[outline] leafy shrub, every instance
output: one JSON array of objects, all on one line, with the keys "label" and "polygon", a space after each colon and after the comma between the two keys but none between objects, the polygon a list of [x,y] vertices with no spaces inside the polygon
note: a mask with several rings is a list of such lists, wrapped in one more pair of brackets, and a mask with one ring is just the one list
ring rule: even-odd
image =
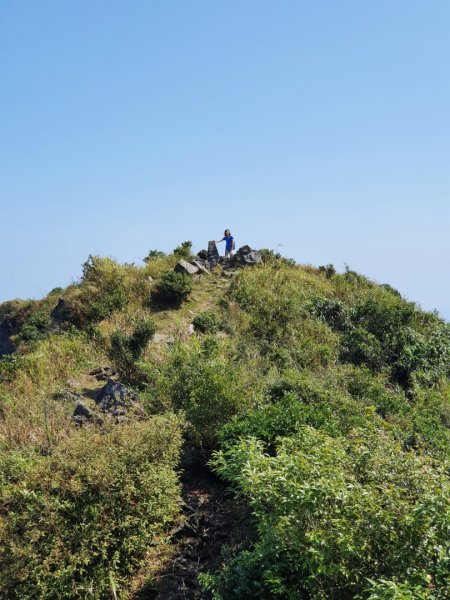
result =
[{"label": "leafy shrub", "polygon": [[90,597],[98,600],[115,596],[116,592],[122,597],[127,577],[137,569],[158,536],[177,513],[179,488],[174,470],[178,460],[181,438],[177,420],[168,416],[155,418],[148,422],[116,427],[107,432],[80,431],[56,449],[53,455],[41,458],[31,469],[10,479],[1,503],[0,552],[2,563],[2,578],[0,582],[0,597],[9,600],[50,598],[73,599]]},{"label": "leafy shrub", "polygon": [[192,242],[190,241],[184,241],[181,245],[177,246],[172,253],[178,257],[185,259],[190,259],[193,257],[192,252]]},{"label": "leafy shrub", "polygon": [[297,265],[294,259],[284,257],[278,252],[265,248],[258,250],[264,263],[268,265],[275,266],[287,266],[291,267]]},{"label": "leafy shrub", "polygon": [[193,283],[191,277],[184,273],[180,273],[173,271],[168,271],[162,275],[152,293],[152,297],[155,302],[160,305],[176,306],[180,306],[182,302],[186,301],[193,289]]},{"label": "leafy shrub", "polygon": [[15,339],[16,342],[28,342],[37,341],[45,338],[49,333],[52,324],[49,312],[44,309],[43,310],[39,310],[32,314],[21,327],[19,332]]},{"label": "leafy shrub", "polygon": [[442,468],[432,468],[432,462],[409,453],[402,453],[398,444],[382,434],[355,430],[346,438],[332,438],[310,427],[304,427],[292,436],[278,439],[275,456],[266,455],[263,444],[254,439],[243,439],[228,449],[215,455],[213,462],[215,469],[247,497],[258,520],[259,538],[251,554],[238,555],[216,580],[216,596],[228,599],[253,597],[249,593],[237,594],[234,590],[244,583],[248,590],[259,589],[258,597],[312,598],[366,598],[370,595],[368,581],[401,581],[412,589],[419,588],[424,597],[431,583],[435,598],[444,598],[450,584],[446,551],[450,513],[449,482]]},{"label": "leafy shrub", "polygon": [[[232,368],[224,356],[219,353],[218,343],[215,339],[207,338],[206,345],[193,342],[189,346],[177,348],[165,370],[167,392],[175,409],[184,413],[188,423],[188,436],[204,456],[208,456],[212,448],[216,447],[218,430],[235,414],[242,413],[247,409],[250,398],[245,374],[237,365]],[[209,341],[213,342],[213,348]]]},{"label": "leafy shrub", "polygon": [[193,320],[193,324],[195,329],[203,333],[215,333],[218,328],[218,321],[216,315],[213,311],[203,311],[197,315]]},{"label": "leafy shrub", "polygon": [[109,354],[119,372],[126,380],[131,382],[135,381],[139,373],[135,363],[139,360],[148,343],[153,337],[156,331],[154,321],[148,318],[141,318],[136,324],[131,334],[127,335],[121,331],[117,331],[112,334],[110,340],[111,346]]},{"label": "leafy shrub", "polygon": [[333,264],[328,264],[324,266],[319,266],[319,272],[323,273],[324,274],[326,278],[330,279],[336,274],[336,270]]},{"label": "leafy shrub", "polygon": [[148,254],[143,260],[143,261],[147,263],[151,261],[157,260],[161,258],[163,258],[167,255],[163,252],[158,250],[150,250]]},{"label": "leafy shrub", "polygon": [[348,330],[351,325],[351,312],[347,305],[343,302],[337,299],[333,299],[321,297],[313,300],[311,307],[311,313],[319,318],[336,330],[342,332]]}]

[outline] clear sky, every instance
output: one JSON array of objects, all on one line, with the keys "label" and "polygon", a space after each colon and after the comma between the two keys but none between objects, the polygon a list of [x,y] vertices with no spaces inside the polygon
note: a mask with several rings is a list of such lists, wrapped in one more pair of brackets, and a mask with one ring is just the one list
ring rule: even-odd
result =
[{"label": "clear sky", "polygon": [[334,264],[340,272],[348,265],[381,283],[391,283],[411,300],[450,319],[449,237],[450,211],[450,3],[446,0],[325,0],[201,0],[51,0],[0,0],[0,301],[20,297],[40,298],[53,288],[75,281],[88,254],[100,254],[139,264],[150,249],[170,250],[188,238],[198,251],[229,226],[239,245],[274,248],[304,264]]}]

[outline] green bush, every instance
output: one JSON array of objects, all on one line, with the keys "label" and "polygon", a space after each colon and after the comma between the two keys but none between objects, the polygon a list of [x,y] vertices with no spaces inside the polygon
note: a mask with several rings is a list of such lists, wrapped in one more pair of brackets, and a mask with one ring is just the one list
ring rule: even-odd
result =
[{"label": "green bush", "polygon": [[81,283],[75,286],[69,287],[64,296],[64,305],[60,312],[60,319],[71,323],[80,329],[84,329],[92,324],[102,321],[113,313],[122,309],[126,304],[128,299],[126,274],[126,267],[121,266],[111,259],[90,255],[83,265],[83,273]]},{"label": "green bush", "polygon": [[163,258],[167,255],[163,252],[158,250],[150,250],[148,254],[143,260],[143,261],[147,263],[151,261],[157,260],[161,258]]},{"label": "green bush", "polygon": [[140,373],[136,363],[141,357],[148,343],[153,337],[156,331],[155,325],[152,319],[148,318],[142,318],[137,321],[131,334],[127,335],[123,332],[119,330],[112,334],[110,340],[110,348],[109,355],[122,378],[131,383],[135,383],[139,377]]},{"label": "green bush", "polygon": [[44,308],[37,311],[30,316],[22,326],[18,334],[15,339],[16,342],[31,342],[45,339],[49,333],[52,325],[50,314]]},{"label": "green bush", "polygon": [[[231,599],[251,598],[251,589],[259,589],[258,597],[307,598],[366,598],[370,597],[369,582],[400,581],[412,589],[419,588],[424,597],[431,583],[435,599],[444,599],[450,584],[447,553],[450,516],[449,481],[444,470],[425,458],[402,452],[398,444],[379,432],[355,430],[345,438],[333,438],[307,426],[292,436],[278,439],[275,456],[265,453],[263,444],[254,439],[243,439],[226,450],[215,455],[213,462],[214,468],[248,498],[258,522],[259,538],[251,553],[237,556],[216,579],[216,597]],[[245,585],[248,592],[236,593],[240,585]]]},{"label": "green bush", "polygon": [[184,273],[180,273],[173,271],[168,271],[162,275],[152,293],[152,298],[158,305],[169,306],[180,306],[183,302],[187,300],[193,289],[193,283],[191,277]]},{"label": "green bush", "polygon": [[246,375],[238,365],[231,367],[226,358],[220,353],[218,343],[215,339],[208,338],[205,342],[214,341],[213,347],[210,343],[202,344],[193,342],[188,346],[176,348],[165,370],[167,393],[174,408],[184,414],[188,423],[188,434],[190,439],[204,456],[208,456],[211,450],[217,446],[217,432],[234,414],[243,413],[247,409],[253,395],[257,394],[248,389]]},{"label": "green bush", "polygon": [[189,260],[193,257],[192,250],[192,242],[190,241],[184,241],[181,245],[177,246],[172,253],[178,257]]},{"label": "green bush", "polygon": [[218,329],[219,324],[217,318],[216,314],[212,311],[204,311],[195,316],[193,321],[194,329],[203,333],[215,333]]},{"label": "green bush", "polygon": [[0,518],[0,555],[2,566],[2,577],[0,583],[0,598],[10,600],[26,600],[48,598],[71,599],[125,597],[126,579],[140,567],[145,556],[156,542],[158,536],[177,514],[179,489],[174,469],[178,461],[181,440],[179,424],[174,417],[156,417],[148,422],[122,426],[98,433],[82,430],[58,447],[52,455],[42,458],[30,469],[24,472],[17,467],[2,495]]}]

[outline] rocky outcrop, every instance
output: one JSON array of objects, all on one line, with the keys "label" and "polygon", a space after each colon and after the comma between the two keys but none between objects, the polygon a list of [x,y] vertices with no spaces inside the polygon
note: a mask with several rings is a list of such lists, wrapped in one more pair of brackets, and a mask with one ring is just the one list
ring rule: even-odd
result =
[{"label": "rocky outcrop", "polygon": [[[76,406],[72,417],[75,424],[81,426],[92,424],[100,425],[108,419],[118,424],[131,420],[140,420],[144,418],[145,414],[138,396],[134,391],[128,388],[121,383],[108,378],[107,383],[99,390],[94,403],[83,395],[83,400],[78,398]],[[92,402],[92,407],[87,403]]]},{"label": "rocky outcrop", "polygon": [[247,266],[262,263],[262,258],[260,254],[249,246],[245,245],[238,249],[238,250],[233,256],[229,258],[229,263],[231,267],[242,266]]},{"label": "rocky outcrop", "polygon": [[119,423],[132,418],[144,418],[144,412],[138,396],[134,391],[124,386],[122,383],[109,379],[107,383],[99,392],[96,399],[96,405],[103,414]]},{"label": "rocky outcrop", "polygon": [[16,350],[16,348],[11,338],[18,333],[25,320],[27,315],[26,302],[19,300],[6,301],[0,305],[0,357],[4,355],[11,354]]}]

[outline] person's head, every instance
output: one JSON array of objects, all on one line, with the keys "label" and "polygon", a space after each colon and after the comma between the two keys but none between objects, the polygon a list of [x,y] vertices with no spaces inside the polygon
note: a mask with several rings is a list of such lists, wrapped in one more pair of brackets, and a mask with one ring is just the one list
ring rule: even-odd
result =
[{"label": "person's head", "polygon": [[225,237],[226,236],[230,236],[231,234],[230,230],[228,229],[227,228],[224,232]]}]

